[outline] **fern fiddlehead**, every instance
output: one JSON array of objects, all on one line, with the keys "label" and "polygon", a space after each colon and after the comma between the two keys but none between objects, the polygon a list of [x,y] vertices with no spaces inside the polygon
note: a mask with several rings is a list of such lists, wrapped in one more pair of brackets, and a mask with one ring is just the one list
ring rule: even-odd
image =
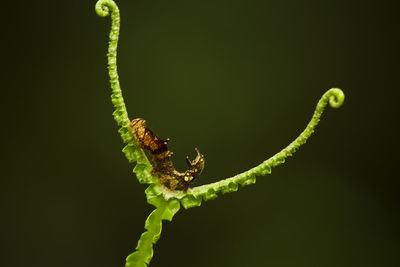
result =
[{"label": "fern fiddlehead", "polygon": [[109,75],[112,92],[111,100],[115,109],[113,113],[114,118],[120,128],[119,132],[123,142],[127,144],[124,148],[123,151],[130,163],[137,162],[134,172],[137,176],[140,183],[154,183],[158,178],[150,174],[151,166],[143,150],[137,147],[131,134],[130,121],[122,94],[117,67],[117,49],[119,37],[120,25],[120,15],[118,5],[112,0],[99,0],[95,6],[96,13],[101,17],[106,17],[111,15],[111,28],[109,36],[108,55],[107,53]]},{"label": "fern fiddlehead", "polygon": [[134,138],[131,134],[130,122],[121,91],[117,69],[117,49],[120,25],[120,16],[118,7],[113,0],[99,0],[96,4],[95,9],[97,14],[102,17],[111,16],[112,23],[109,36],[108,59],[108,67],[112,92],[111,99],[115,109],[113,113],[114,118],[120,128],[119,132],[123,141],[126,145],[122,150],[130,163],[136,163],[134,170],[139,182],[150,185],[145,191],[148,203],[156,207],[146,220],[145,227],[146,231],[140,237],[135,252],[129,255],[126,260],[126,267],[147,267],[153,255],[153,246],[161,236],[162,220],[167,220],[171,221],[174,215],[180,208],[180,203],[185,209],[201,205],[202,201],[216,198],[219,192],[226,193],[237,191],[239,184],[243,186],[256,183],[256,176],[263,176],[271,173],[271,169],[285,162],[286,158],[296,152],[299,147],[304,144],[314,131],[327,104],[334,108],[340,107],[344,101],[344,94],[340,89],[334,88],[327,91],[318,102],[312,118],[303,132],[290,144],[272,157],[253,168],[240,174],[206,185],[190,188],[187,192],[181,191],[173,191],[158,182],[159,178],[151,173],[152,167],[143,150],[139,148]]},{"label": "fern fiddlehead", "polygon": [[[140,183],[154,184],[158,182],[158,178],[151,174],[152,167],[143,150],[137,146],[133,137],[130,133],[130,122],[120,87],[119,78],[117,68],[117,47],[119,38],[120,22],[120,16],[118,7],[114,1],[110,0],[99,0],[95,6],[96,13],[101,17],[108,17],[111,13],[111,28],[109,36],[109,44],[107,57],[108,61],[108,68],[112,92],[111,99],[115,110],[113,114],[115,120],[120,127],[119,132],[123,141],[126,145],[122,150],[130,163],[137,162],[133,171],[136,175]],[[157,207],[148,217],[145,224],[146,231],[141,235],[135,252],[129,255],[126,260],[126,267],[145,267],[150,261],[153,255],[153,246],[160,237],[162,226],[162,220],[167,220],[171,221],[173,216],[179,210],[180,205],[177,200],[171,201],[167,201],[159,197],[156,197],[152,199],[148,198],[148,202]]]},{"label": "fern fiddlehead", "polygon": [[322,96],[317,105],[312,118],[303,132],[290,144],[272,157],[253,168],[249,170],[234,176],[214,183],[196,187],[189,190],[187,195],[181,192],[175,193],[170,193],[166,190],[164,190],[164,198],[177,198],[182,200],[182,205],[187,208],[201,205],[202,200],[207,200],[216,198],[218,192],[227,193],[237,191],[239,184],[243,186],[256,183],[256,176],[263,176],[271,173],[271,169],[285,162],[286,158],[293,155],[300,146],[304,144],[314,131],[327,104],[334,108],[338,108],[344,103],[344,96],[343,91],[337,88],[334,88],[329,90]]}]

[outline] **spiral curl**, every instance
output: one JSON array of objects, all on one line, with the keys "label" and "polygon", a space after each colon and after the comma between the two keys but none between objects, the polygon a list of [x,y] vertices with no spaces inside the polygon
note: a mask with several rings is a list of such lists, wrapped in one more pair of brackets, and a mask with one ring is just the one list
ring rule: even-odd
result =
[{"label": "spiral curl", "polygon": [[112,13],[120,11],[118,9],[118,7],[114,1],[112,0],[100,0],[96,3],[95,8],[95,10],[98,16],[99,15],[101,17],[107,17],[109,14],[110,16],[110,9]]},{"label": "spiral curl", "polygon": [[333,88],[326,92],[326,94],[329,98],[329,103],[332,108],[338,108],[343,104],[345,97],[343,91],[337,88]]}]

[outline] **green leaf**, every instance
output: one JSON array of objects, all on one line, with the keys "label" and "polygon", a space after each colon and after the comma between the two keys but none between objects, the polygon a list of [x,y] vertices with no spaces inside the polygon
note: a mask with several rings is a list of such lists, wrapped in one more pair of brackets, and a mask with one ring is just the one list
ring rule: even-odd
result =
[{"label": "green leaf", "polygon": [[180,203],[178,200],[174,199],[168,201],[168,203],[165,211],[163,215],[163,219],[165,220],[172,221],[173,216],[179,211],[180,207]]},{"label": "green leaf", "polygon": [[193,207],[196,207],[201,205],[202,199],[201,197],[197,197],[197,199],[194,195],[188,194],[181,200],[181,202],[183,207],[186,209]]},{"label": "green leaf", "polygon": [[145,193],[147,198],[147,202],[157,208],[161,206],[165,201],[165,200],[162,195],[162,186],[159,184],[151,184],[145,191]]},{"label": "green leaf", "polygon": [[128,144],[122,149],[122,151],[125,155],[125,156],[131,164],[139,160],[141,156],[140,150],[138,149],[136,145],[135,146],[132,142]]},{"label": "green leaf", "polygon": [[138,179],[138,181],[142,184],[147,184],[156,183],[159,181],[158,180],[157,176],[151,174],[151,170],[152,168],[150,164],[144,163],[136,163],[138,164],[134,167],[133,171],[136,175]]},{"label": "green leaf", "polygon": [[129,255],[126,259],[126,263],[125,267],[146,267],[147,265],[143,259],[142,261],[142,253],[138,251],[135,251],[135,252]]}]

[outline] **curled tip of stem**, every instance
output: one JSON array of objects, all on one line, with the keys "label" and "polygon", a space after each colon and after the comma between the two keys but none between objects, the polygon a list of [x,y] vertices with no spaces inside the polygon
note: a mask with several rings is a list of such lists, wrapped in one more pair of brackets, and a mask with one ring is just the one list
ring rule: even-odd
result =
[{"label": "curled tip of stem", "polygon": [[185,208],[197,206],[201,205],[202,197],[204,200],[216,198],[219,191],[226,192],[230,192],[237,191],[239,185],[237,184],[246,185],[255,183],[255,177],[270,174],[272,168],[284,163],[286,158],[293,155],[297,151],[299,147],[306,143],[307,139],[310,137],[318,123],[326,105],[329,103],[331,107],[338,108],[343,104],[345,96],[341,89],[336,88],[332,88],[325,93],[319,101],[312,117],[305,130],[292,142],[286,147],[272,157],[255,167],[249,170],[230,178],[225,179],[211,184],[196,187],[191,189],[186,195],[193,197],[184,199],[185,195],[179,195],[174,197],[178,198],[182,198],[182,204]]},{"label": "curled tip of stem", "polygon": [[95,10],[97,14],[101,17],[105,17],[109,15],[110,15],[110,9],[112,13],[113,12],[117,10],[118,10],[118,8],[116,4],[113,0],[98,0],[95,6]]},{"label": "curled tip of stem", "polygon": [[345,96],[342,90],[338,88],[332,88],[326,92],[326,95],[329,99],[329,103],[332,108],[338,108],[343,104],[345,97]]}]

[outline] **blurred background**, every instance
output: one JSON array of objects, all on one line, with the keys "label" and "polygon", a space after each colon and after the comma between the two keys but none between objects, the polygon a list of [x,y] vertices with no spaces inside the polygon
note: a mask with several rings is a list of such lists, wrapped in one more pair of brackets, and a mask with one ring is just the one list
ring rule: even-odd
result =
[{"label": "blurred background", "polygon": [[[206,156],[206,169],[193,186],[217,181],[256,166],[289,144],[306,126],[320,97],[328,88],[341,87],[347,96],[341,109],[327,108],[315,133],[295,155],[268,176],[258,178],[256,184],[204,203],[201,207],[180,211],[171,222],[165,223],[150,266],[283,266],[287,267],[334,266],[400,266],[399,195],[398,155],[399,41],[399,15],[395,1],[280,1],[242,0],[166,1],[120,0],[122,20],[118,62],[122,89],[131,119],[141,117],[146,119],[150,128],[162,138],[170,138],[176,169],[185,169],[184,156],[195,157],[195,146]],[[1,106],[2,110],[1,211],[1,265],[9,267],[32,266],[97,266],[124,266],[126,256],[133,251],[144,226],[144,221],[153,208],[146,201],[144,193],[146,186],[139,184],[121,150],[123,145],[112,117],[106,58],[110,18],[99,18],[94,11],[95,0],[45,1],[8,1],[2,4],[2,65]]]}]

